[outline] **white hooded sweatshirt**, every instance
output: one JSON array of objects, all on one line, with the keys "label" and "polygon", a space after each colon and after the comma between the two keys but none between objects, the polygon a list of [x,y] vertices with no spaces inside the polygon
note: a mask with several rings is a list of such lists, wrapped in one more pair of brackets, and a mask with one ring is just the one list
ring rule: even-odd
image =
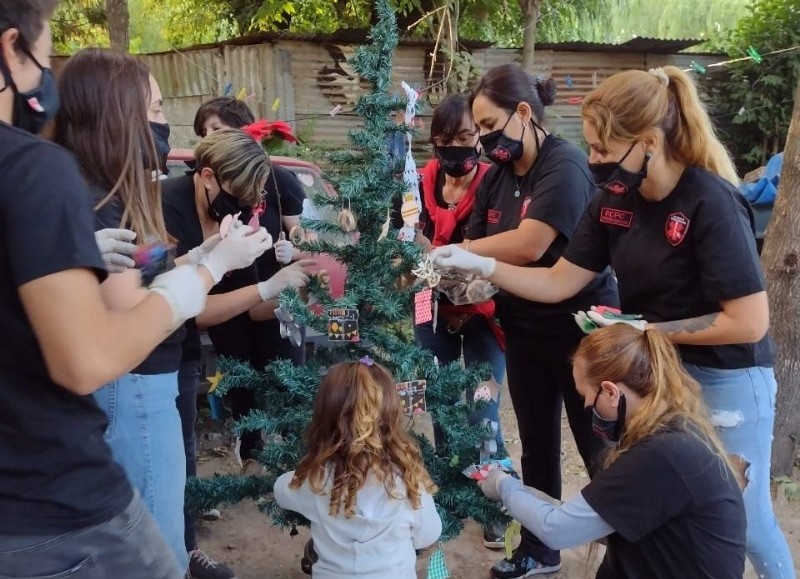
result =
[{"label": "white hooded sweatshirt", "polygon": [[[349,519],[345,518],[343,508],[335,518],[329,515],[330,493],[330,479],[326,484],[322,494],[313,493],[306,480],[299,489],[290,489],[289,485],[295,473],[291,471],[280,476],[274,486],[274,498],[282,508],[302,514],[310,521],[310,530],[318,560],[313,567],[313,579],[415,579],[416,550],[432,545],[440,537],[442,525],[431,495],[422,491],[420,509],[414,509],[409,501],[392,498],[374,474],[370,475],[365,485],[357,494],[356,513]],[[399,476],[396,483],[396,493],[404,495],[405,486]]]}]

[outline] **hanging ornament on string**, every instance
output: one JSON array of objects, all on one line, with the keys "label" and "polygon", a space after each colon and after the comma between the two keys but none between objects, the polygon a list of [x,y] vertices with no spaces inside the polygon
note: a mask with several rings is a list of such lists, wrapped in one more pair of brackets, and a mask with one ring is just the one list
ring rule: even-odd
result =
[{"label": "hanging ornament on string", "polygon": [[391,224],[391,209],[387,210],[387,215],[386,219],[383,224],[379,235],[376,241],[381,241],[387,237]]},{"label": "hanging ornament on string", "polygon": [[[399,239],[406,242],[413,242],[416,235],[415,227],[418,222],[422,207],[421,199],[419,191],[419,178],[412,152],[412,134],[408,131],[405,136],[407,142],[403,180],[408,190],[403,197],[403,205],[405,209],[401,208],[404,224],[398,235]],[[404,119],[406,125],[412,126],[416,115],[416,106],[419,94],[404,80],[401,85],[406,95],[407,101]]]},{"label": "hanging ornament on string", "polygon": [[350,208],[350,200],[347,198],[347,207],[342,207],[337,216],[337,222],[340,228],[346,233],[351,233],[356,230],[357,224],[355,217]]},{"label": "hanging ornament on string", "polygon": [[449,579],[451,576],[447,567],[443,549],[440,544],[431,556],[428,563],[427,574],[427,579]]}]

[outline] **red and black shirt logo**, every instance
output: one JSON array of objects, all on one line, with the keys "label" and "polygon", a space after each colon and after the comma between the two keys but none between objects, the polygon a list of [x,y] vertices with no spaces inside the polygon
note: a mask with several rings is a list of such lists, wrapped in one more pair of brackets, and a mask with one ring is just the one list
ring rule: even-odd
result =
[{"label": "red and black shirt logo", "polygon": [[690,225],[690,220],[681,212],[673,212],[667,218],[665,226],[665,235],[669,243],[673,246],[677,246],[682,243],[686,236]]}]

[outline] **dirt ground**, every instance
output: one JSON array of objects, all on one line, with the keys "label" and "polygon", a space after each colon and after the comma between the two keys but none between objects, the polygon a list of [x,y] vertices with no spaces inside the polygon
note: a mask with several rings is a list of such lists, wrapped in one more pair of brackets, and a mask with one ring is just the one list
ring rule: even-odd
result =
[{"label": "dirt ground", "polygon": [[[299,534],[293,538],[273,525],[248,501],[237,505],[221,507],[222,517],[216,521],[199,521],[198,528],[200,547],[213,557],[228,564],[236,570],[238,579],[300,579],[306,577],[299,568],[302,549],[309,536],[307,528],[299,528]],[[483,546],[481,530],[474,522],[468,521],[464,532],[456,539],[444,544],[447,565],[454,579],[488,578],[490,566],[502,556],[502,552],[488,550]],[[233,458],[231,441],[223,422],[202,418],[199,430],[201,440],[201,453],[198,468],[200,477],[219,472],[238,472],[239,468]],[[562,418],[562,430],[564,439],[562,468],[565,498],[577,492],[588,480],[573,441],[565,418]],[[800,566],[800,503],[787,501],[783,493],[777,488],[775,502],[778,516],[793,553],[796,571]],[[548,576],[554,579],[580,579],[594,576],[594,564],[588,561],[586,546],[562,552],[562,571]],[[507,391],[504,387],[501,409],[501,418],[508,451],[518,467],[521,452],[516,422]],[[425,579],[425,561],[418,561],[418,577]],[[745,578],[755,579],[756,575],[749,566]]]}]

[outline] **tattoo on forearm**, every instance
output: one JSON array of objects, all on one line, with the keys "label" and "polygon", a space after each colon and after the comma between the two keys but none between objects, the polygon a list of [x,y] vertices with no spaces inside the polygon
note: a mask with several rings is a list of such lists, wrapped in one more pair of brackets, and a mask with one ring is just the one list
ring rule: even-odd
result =
[{"label": "tattoo on forearm", "polygon": [[657,323],[653,324],[655,328],[669,335],[684,333],[693,333],[701,331],[714,326],[716,320],[720,313],[717,312],[688,319]]}]

